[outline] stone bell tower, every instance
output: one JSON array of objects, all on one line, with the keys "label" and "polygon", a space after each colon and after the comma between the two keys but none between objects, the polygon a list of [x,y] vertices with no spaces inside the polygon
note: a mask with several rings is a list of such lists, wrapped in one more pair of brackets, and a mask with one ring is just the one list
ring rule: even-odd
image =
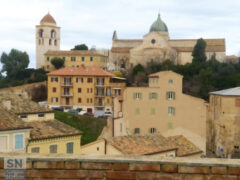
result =
[{"label": "stone bell tower", "polygon": [[44,63],[45,59],[44,58],[44,54],[49,50],[60,50],[60,27],[57,26],[56,22],[52,16],[48,13],[48,14],[44,16],[40,22],[40,25],[37,25],[36,28],[36,69],[44,67]]}]

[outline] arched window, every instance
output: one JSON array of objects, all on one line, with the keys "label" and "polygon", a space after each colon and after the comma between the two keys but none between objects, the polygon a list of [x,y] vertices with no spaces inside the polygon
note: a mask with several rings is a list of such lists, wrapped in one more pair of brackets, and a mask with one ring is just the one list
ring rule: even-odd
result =
[{"label": "arched window", "polygon": [[39,33],[39,37],[43,37],[44,32],[43,29],[40,29]]},{"label": "arched window", "polygon": [[51,30],[51,38],[55,38],[56,35],[55,30]]},{"label": "arched window", "polygon": [[57,40],[55,40],[54,43],[55,46],[57,46]]},{"label": "arched window", "polygon": [[49,39],[49,45],[53,44],[52,43],[51,39]]}]

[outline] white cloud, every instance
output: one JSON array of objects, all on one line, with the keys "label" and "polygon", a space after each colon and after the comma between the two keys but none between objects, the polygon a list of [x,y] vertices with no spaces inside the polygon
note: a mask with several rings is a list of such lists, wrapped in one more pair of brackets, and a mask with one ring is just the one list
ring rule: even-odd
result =
[{"label": "white cloud", "polygon": [[239,34],[240,26],[238,17],[240,17],[240,0],[203,0],[199,1],[185,0],[103,0],[50,0],[23,0],[19,1],[15,0],[10,0],[6,1],[0,1],[0,54],[4,51],[8,52],[11,48],[15,48],[27,51],[31,59],[31,67],[35,67],[35,27],[40,21],[43,16],[49,11],[54,17],[61,29],[61,49],[71,49],[75,44],[82,43],[86,43],[90,46],[95,45],[100,48],[110,48],[113,30],[117,30],[119,38],[140,38],[148,32],[151,24],[157,17],[157,13],[160,12],[162,18],[168,26],[171,38],[197,38],[201,37],[210,38],[225,38],[227,54],[234,54],[238,55],[239,50],[240,36]]}]

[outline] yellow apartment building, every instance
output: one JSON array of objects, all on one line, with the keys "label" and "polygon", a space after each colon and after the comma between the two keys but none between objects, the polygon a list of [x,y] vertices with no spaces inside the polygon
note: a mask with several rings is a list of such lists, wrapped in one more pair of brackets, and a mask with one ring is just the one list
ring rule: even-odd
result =
[{"label": "yellow apartment building", "polygon": [[104,69],[106,69],[107,65],[108,55],[107,55],[102,52],[94,50],[75,50],[67,51],[59,50],[53,51],[49,50],[51,51],[47,51],[44,56],[44,67],[46,71],[51,71],[55,70],[55,67],[52,65],[51,60],[56,57],[61,58],[65,61],[64,64],[65,67],[78,67],[82,65],[88,66],[95,65],[100,67]]},{"label": "yellow apartment building", "polygon": [[0,92],[0,103],[1,101],[0,110],[0,145],[0,152],[13,152],[30,153],[53,154],[79,154],[81,146],[81,138],[82,132],[65,124],[54,119],[54,112],[50,109],[43,107],[36,103],[27,99],[21,97],[15,94],[6,92]]},{"label": "yellow apartment building", "polygon": [[117,96],[122,95],[125,87],[125,79],[116,77],[111,73],[104,70],[97,66],[85,66],[83,65],[79,67],[68,67],[54,71],[50,72],[48,75],[48,103],[50,107],[62,107],[66,109],[79,109],[87,112],[92,113],[96,116],[104,115],[104,113],[112,114],[113,110],[113,97]]},{"label": "yellow apartment building", "polygon": [[206,102],[202,99],[183,94],[182,89],[182,80],[183,76],[171,71],[162,71],[149,76],[149,87],[129,87],[125,89],[123,97],[114,99],[114,136],[130,135],[135,134],[153,134],[158,132],[167,137],[170,136],[183,135],[205,152],[206,142],[206,123],[207,109]]},{"label": "yellow apartment building", "polygon": [[240,87],[231,88],[219,91],[211,92],[210,95],[208,112],[207,125],[207,149],[219,157],[225,157],[240,158]]}]

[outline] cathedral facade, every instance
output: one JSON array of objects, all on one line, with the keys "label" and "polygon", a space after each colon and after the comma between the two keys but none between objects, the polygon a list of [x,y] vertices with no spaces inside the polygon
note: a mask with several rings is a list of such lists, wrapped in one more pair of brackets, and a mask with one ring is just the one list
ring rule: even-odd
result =
[{"label": "cathedral facade", "polygon": [[[176,64],[184,64],[192,62],[192,52],[195,45],[198,39],[170,39],[167,26],[161,19],[159,13],[157,20],[151,25],[149,33],[143,36],[143,39],[118,39],[116,30],[114,31],[112,41],[112,47],[110,51],[109,58],[109,64],[117,70],[128,69],[138,64],[146,65],[147,63],[152,61],[157,62],[162,62],[168,59],[172,61]],[[217,60],[223,62],[225,59],[225,39],[204,39],[207,45],[206,48],[206,55],[209,60],[211,56],[215,54]]]}]

